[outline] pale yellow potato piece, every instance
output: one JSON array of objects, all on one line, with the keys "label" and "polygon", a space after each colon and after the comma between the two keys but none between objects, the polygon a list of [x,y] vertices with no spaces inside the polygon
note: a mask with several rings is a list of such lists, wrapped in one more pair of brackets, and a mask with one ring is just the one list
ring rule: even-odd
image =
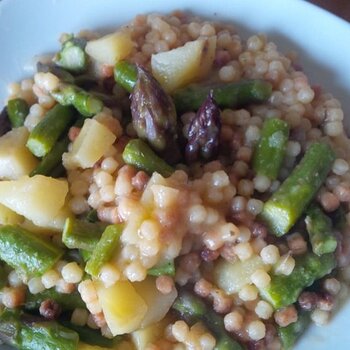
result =
[{"label": "pale yellow potato piece", "polygon": [[187,43],[183,46],[169,51],[153,54],[151,60],[152,72],[154,76],[160,83],[166,91],[171,92],[178,88],[182,87],[197,80],[207,74],[212,66],[215,57],[216,37],[205,37]]},{"label": "pale yellow potato piece", "polygon": [[127,57],[131,52],[133,48],[134,44],[131,38],[129,33],[124,31],[119,31],[102,37],[96,40],[89,41],[86,46],[85,50],[87,54],[97,61],[101,63],[109,65],[113,65],[117,62]]},{"label": "pale yellow potato piece", "polygon": [[102,283],[96,283],[96,287],[99,301],[101,306],[108,326],[114,336],[132,332],[139,328],[147,312],[148,307],[142,297],[137,292],[131,282],[127,281],[120,281],[106,289]]},{"label": "pale yellow potato piece", "polygon": [[63,162],[65,167],[69,169],[79,167],[84,169],[86,168],[90,168],[97,162],[116,140],[116,136],[104,125],[93,119],[86,119],[82,128],[78,136],[73,143],[71,151],[63,155]]},{"label": "pale yellow potato piece", "polygon": [[29,134],[28,130],[24,127],[20,127],[12,130],[0,137],[0,179],[11,180],[16,180],[22,176],[27,175],[36,167],[39,162],[29,150],[26,146]]},{"label": "pale yellow potato piece", "polygon": [[19,224],[24,221],[24,217],[18,214],[5,206],[1,204],[0,205],[0,224],[3,225],[14,225]]},{"label": "pale yellow potato piece", "polygon": [[133,283],[134,287],[138,294],[142,297],[146,304],[148,308],[147,312],[144,317],[141,323],[141,329],[155,323],[163,319],[168,312],[176,298],[178,293],[175,288],[168,294],[163,294],[156,288],[155,277],[147,277],[144,281],[140,282]]},{"label": "pale yellow potato piece", "polygon": [[48,222],[56,217],[63,206],[68,192],[68,184],[66,180],[60,180],[40,175],[36,175],[32,177],[24,176],[17,180],[7,181],[0,181],[0,203],[9,208],[18,214],[23,216],[31,221],[38,226],[45,226]]}]

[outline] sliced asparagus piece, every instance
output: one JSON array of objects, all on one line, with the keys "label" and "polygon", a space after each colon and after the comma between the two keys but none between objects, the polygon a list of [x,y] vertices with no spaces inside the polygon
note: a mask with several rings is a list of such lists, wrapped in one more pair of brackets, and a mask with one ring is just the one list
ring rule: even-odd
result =
[{"label": "sliced asparagus piece", "polygon": [[8,115],[11,122],[13,128],[16,128],[24,125],[25,118],[26,118],[29,112],[29,107],[27,102],[23,99],[19,98],[15,98],[8,101],[7,108]]}]

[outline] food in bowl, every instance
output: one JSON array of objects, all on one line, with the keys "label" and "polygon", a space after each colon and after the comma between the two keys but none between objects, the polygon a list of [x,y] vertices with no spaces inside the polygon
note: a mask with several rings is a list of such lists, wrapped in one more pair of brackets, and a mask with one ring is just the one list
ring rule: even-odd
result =
[{"label": "food in bowl", "polygon": [[310,322],[324,325],[346,292],[349,275],[349,214],[350,188],[348,155],[349,141],[343,129],[343,113],[339,101],[316,85],[311,85],[293,53],[285,55],[262,33],[243,40],[231,24],[208,21],[179,11],[168,15],[139,15],[129,24],[108,35],[86,32],[61,35],[61,49],[52,58],[39,60],[35,76],[10,85],[8,101],[1,114],[0,161],[0,228],[1,290],[0,339],[19,349],[226,349],[291,349]]}]

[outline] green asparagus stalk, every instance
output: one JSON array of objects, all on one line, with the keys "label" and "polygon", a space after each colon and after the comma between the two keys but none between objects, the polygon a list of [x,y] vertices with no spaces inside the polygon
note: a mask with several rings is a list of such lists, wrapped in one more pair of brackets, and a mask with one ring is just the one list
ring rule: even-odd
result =
[{"label": "green asparagus stalk", "polygon": [[6,262],[10,266],[19,271],[24,273],[29,276],[39,276],[54,266],[63,254],[63,251],[51,243],[32,233],[20,227],[7,225],[7,226],[0,226],[0,259]]},{"label": "green asparagus stalk", "polygon": [[317,255],[322,255],[327,253],[331,253],[335,251],[337,247],[337,241],[333,233],[332,222],[330,218],[326,215],[323,212],[318,206],[315,205],[310,207],[307,211],[307,215],[305,219],[306,226],[309,236],[313,252]]},{"label": "green asparagus stalk", "polygon": [[157,172],[166,177],[170,176],[175,170],[162,159],[156,155],[146,143],[139,139],[134,139],[129,142],[125,148],[122,156],[126,164],[132,165],[139,169],[143,170],[150,174]]},{"label": "green asparagus stalk", "polygon": [[20,312],[19,310],[14,311],[5,309],[0,316],[0,339],[6,344],[13,346],[18,349],[29,350],[78,350],[79,335],[74,331],[62,326],[54,321],[47,321],[41,318]]},{"label": "green asparagus stalk", "polygon": [[123,229],[123,225],[120,224],[108,225],[103,233],[101,238],[93,251],[91,256],[86,265],[85,270],[88,273],[92,276],[96,278],[99,276],[100,270],[102,266],[106,263],[110,261],[114,254],[120,243],[120,237],[122,233]]},{"label": "green asparagus stalk", "polygon": [[74,110],[69,107],[59,105],[55,105],[46,115],[43,120],[39,122],[31,132],[27,142],[27,146],[34,155],[38,157],[42,157],[46,155],[51,151],[54,146],[56,142],[62,134],[73,122],[75,115]]},{"label": "green asparagus stalk", "polygon": [[52,97],[62,106],[71,106],[75,107],[78,112],[82,115],[86,117],[90,117],[102,111],[103,107],[104,107],[102,101],[93,95],[78,87],[74,85],[70,84],[61,84],[57,89],[51,92]]},{"label": "green asparagus stalk", "polygon": [[155,266],[149,269],[148,268],[147,274],[153,276],[160,276],[164,275],[175,276],[175,267],[174,260],[170,260],[163,263]]},{"label": "green asparagus stalk", "polygon": [[38,310],[42,302],[46,300],[52,300],[58,303],[63,311],[71,311],[77,308],[86,308],[85,304],[81,298],[80,294],[76,291],[69,294],[65,294],[57,292],[55,288],[44,290],[44,291],[36,294],[32,294],[28,291],[27,293],[24,306],[25,309],[30,311],[33,310]]},{"label": "green asparagus stalk", "polygon": [[251,104],[266,102],[270,96],[273,88],[269,82],[262,80],[242,80],[242,81],[230,83],[204,86],[202,85],[191,85],[175,92],[173,96],[177,111],[182,112],[194,110],[198,110],[203,102],[206,98],[211,90],[213,90],[213,97],[220,108],[236,108]]},{"label": "green asparagus stalk", "polygon": [[289,126],[285,121],[275,118],[265,120],[261,134],[261,138],[256,146],[253,158],[253,170],[259,175],[264,175],[273,180],[277,178],[285,156],[287,143],[289,134]]},{"label": "green asparagus stalk", "polygon": [[310,316],[308,312],[299,312],[298,315],[298,319],[296,322],[292,323],[286,327],[278,327],[278,334],[282,344],[283,350],[291,350],[296,342],[306,329],[308,325],[310,322]]},{"label": "green asparagus stalk", "polygon": [[188,292],[180,292],[178,297],[173,304],[173,308],[179,312],[184,319],[194,322],[202,321],[211,332],[215,335],[217,340],[217,344],[214,350],[243,350],[242,346],[236,341],[229,336],[225,329],[223,319],[204,303],[201,299],[194,295]]},{"label": "green asparagus stalk", "polygon": [[312,285],[317,280],[330,273],[336,267],[336,261],[333,254],[325,254],[319,257],[311,252],[296,258],[296,264],[291,274],[287,276],[285,275],[272,275],[270,284],[267,287],[259,289],[260,295],[276,309],[287,306],[296,302],[303,289]]},{"label": "green asparagus stalk", "polygon": [[94,223],[86,221],[73,218],[67,218],[65,224],[62,237],[62,241],[68,248],[73,249],[82,249],[88,251],[93,251],[100,239],[102,234],[106,227],[106,225],[100,222]]},{"label": "green asparagus stalk", "polygon": [[12,129],[12,127],[8,114],[7,107],[5,107],[1,110],[0,117],[0,136],[4,135],[5,134]]},{"label": "green asparagus stalk", "polygon": [[335,158],[334,153],[330,146],[324,143],[313,143],[308,149],[300,162],[289,176],[272,196],[264,205],[261,217],[268,226],[271,232],[277,236],[281,236],[287,233],[296,222],[314,197],[325,180]]},{"label": "green asparagus stalk", "polygon": [[117,83],[123,87],[126,91],[131,92],[132,92],[137,80],[137,70],[135,65],[126,61],[120,61],[118,62],[117,62],[114,68],[114,78]]},{"label": "green asparagus stalk", "polygon": [[15,98],[8,101],[7,108],[8,115],[12,126],[14,128],[20,127],[24,125],[25,118],[26,118],[29,112],[29,107],[27,102],[23,99],[19,98]]}]

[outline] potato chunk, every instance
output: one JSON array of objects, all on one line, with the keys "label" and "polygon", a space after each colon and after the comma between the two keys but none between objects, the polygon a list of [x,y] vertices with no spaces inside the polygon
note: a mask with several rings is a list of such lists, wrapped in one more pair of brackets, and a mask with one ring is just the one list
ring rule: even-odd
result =
[{"label": "potato chunk", "polygon": [[26,146],[29,134],[28,130],[24,127],[20,127],[12,130],[0,137],[0,179],[11,180],[15,180],[24,175],[28,175],[37,165],[38,161]]},{"label": "potato chunk", "polygon": [[12,210],[3,205],[0,204],[0,225],[12,225],[19,224],[24,221],[24,217],[18,214]]},{"label": "potato chunk", "polygon": [[133,48],[134,44],[131,38],[129,33],[124,31],[120,31],[102,37],[96,40],[89,41],[86,46],[85,50],[87,54],[97,61],[109,65],[113,65],[117,62],[127,57],[131,52]]},{"label": "potato chunk", "polygon": [[216,41],[216,37],[199,38],[195,41],[189,42],[183,46],[172,50],[152,55],[151,62],[152,72],[155,77],[160,83],[166,91],[171,92],[178,88],[193,82],[206,75],[211,68],[215,57]]}]

